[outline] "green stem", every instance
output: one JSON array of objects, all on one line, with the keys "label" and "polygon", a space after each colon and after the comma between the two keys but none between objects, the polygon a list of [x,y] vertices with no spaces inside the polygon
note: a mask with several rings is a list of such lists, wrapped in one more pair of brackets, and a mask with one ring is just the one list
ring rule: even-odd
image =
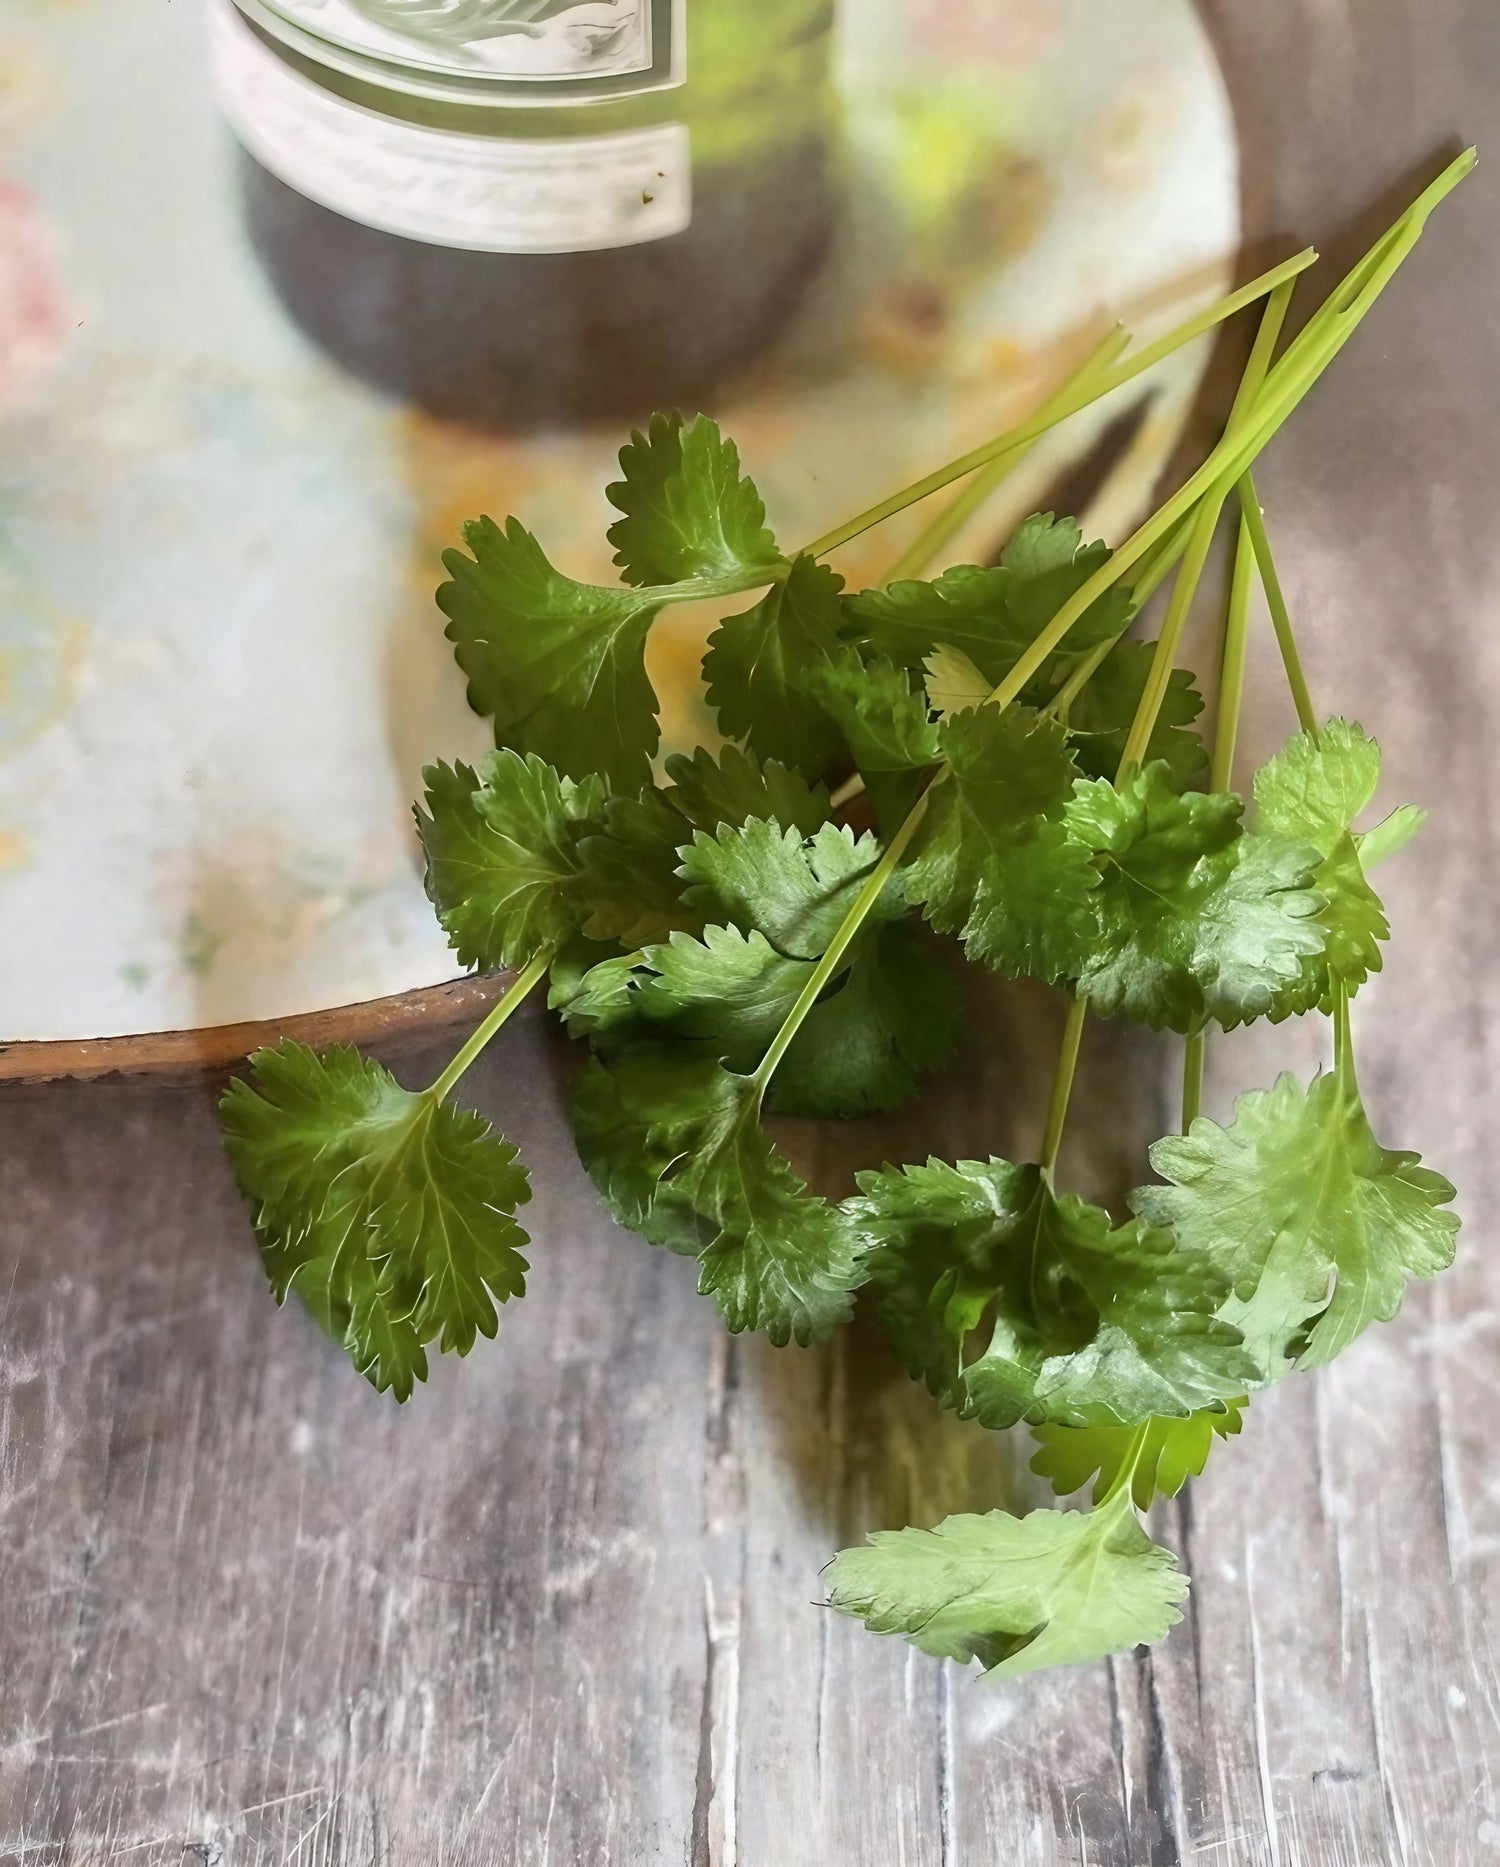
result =
[{"label": "green stem", "polygon": [[1123,1489],[1128,1491],[1132,1485],[1135,1471],[1144,1450],[1150,1430],[1150,1420],[1140,1423],[1135,1430],[1121,1466],[1102,1497],[1097,1500],[1095,1508],[1101,1508],[1111,1502]]},{"label": "green stem", "polygon": [[1239,483],[1243,526],[1247,529],[1300,726],[1316,743],[1318,736],[1318,720],[1300,657],[1291,619],[1273,557],[1252,472],[1247,471]]},{"label": "green stem", "polygon": [[1120,630],[1079,657],[1063,685],[1044,710],[1050,716],[1066,722],[1069,709],[1172,570],[1180,561],[1191,535],[1192,521],[1190,515],[1151,553],[1132,586],[1129,612]]},{"label": "green stem", "polygon": [[[970,480],[968,486],[921,531],[891,567],[883,581],[887,583],[920,575],[944,547],[953,539],[1027,456],[1043,436],[1039,434],[998,456]],[[1117,326],[1091,350],[1088,356],[1037,409],[1036,418],[1059,419],[1056,412],[1066,397],[1089,377],[1111,366],[1130,342],[1128,333]]]},{"label": "green stem", "polygon": [[1201,1026],[1188,1034],[1185,1041],[1182,1097],[1181,1132],[1186,1134],[1201,1110],[1205,1047],[1205,1030]]},{"label": "green stem", "polygon": [[990,696],[991,704],[1006,706],[1020,693],[1082,615],[1210,491],[1223,500],[1333,360],[1415,244],[1430,211],[1474,165],[1467,155],[1443,173],[1313,318],[1273,368],[1240,433],[1227,433],[1199,469],[1061,608]]},{"label": "green stem", "polygon": [[1211,792],[1229,791],[1243,698],[1247,660],[1250,593],[1255,559],[1248,522],[1242,509],[1233,564],[1230,591],[1226,608],[1219,678],[1218,712],[1209,782]]},{"label": "green stem", "polygon": [[1088,1002],[1086,996],[1079,994],[1070,1003],[1056,1072],[1049,1102],[1041,1150],[1040,1167],[1050,1181],[1057,1163],[1078,1059]]},{"label": "green stem", "polygon": [[503,997],[495,1004],[442,1073],[425,1093],[434,1103],[443,1101],[493,1037],[520,1006],[529,993],[546,974],[553,958],[553,948],[544,946],[521,970]]},{"label": "green stem", "polygon": [[1050,414],[1039,414],[950,462],[847,521],[805,547],[807,555],[822,556],[911,505],[1042,434],[1074,412],[1098,400],[1247,305],[1255,302],[1314,262],[1318,255],[1308,248],[1174,328],[1162,338],[1108,372],[1079,385],[1062,397]]},{"label": "green stem", "polygon": [[922,821],[927,805],[928,791],[924,791],[897,831],[849,909],[827,949],[813,971],[754,1075],[761,1097],[801,1025],[838,968],[844,954],[889,881]]},{"label": "green stem", "polygon": [[1140,764],[1146,751],[1170,680],[1186,623],[1214,537],[1223,500],[1206,498],[1195,515],[1184,560],[1176,578],[1168,608],[1116,774],[1115,785],[1120,786]]},{"label": "green stem", "polygon": [[[1120,763],[1117,783],[1142,762],[1170,683],[1180,644],[1229,488],[1216,482],[1203,498],[1194,516],[1185,554]],[[1294,287],[1289,281],[1271,293],[1227,421],[1224,442],[1232,443],[1244,430],[1267,378]]]},{"label": "green stem", "polygon": [[1348,1097],[1357,1098],[1359,1093],[1355,1072],[1350,1021],[1348,989],[1343,980],[1336,978],[1333,983],[1331,1015],[1334,1029],[1334,1066],[1341,1088]]},{"label": "green stem", "polygon": [[[1229,432],[1201,467],[1056,614],[988,700],[1003,707],[1020,693],[1082,614],[1135,563],[1169,534],[1205,493],[1222,485],[1224,498],[1337,351],[1407,251],[1431,208],[1474,165],[1452,164],[1403,218],[1401,238],[1390,242],[1390,252],[1372,272],[1369,285],[1340,316],[1350,319],[1290,372],[1296,345],[1276,365],[1251,414],[1255,425],[1250,438],[1237,444]],[[919,828],[930,796],[930,784],[907,816],[851,908],[755,1074],[761,1095],[801,1024],[837,968],[839,962]],[[808,548],[816,554],[833,548],[909,503],[1027,439],[1020,428],[896,498]],[[1311,259],[1300,255],[1211,310],[1190,336],[1296,275]],[[932,782],[943,782],[949,768],[941,766]],[[1321,311],[1307,329],[1318,328]]]}]

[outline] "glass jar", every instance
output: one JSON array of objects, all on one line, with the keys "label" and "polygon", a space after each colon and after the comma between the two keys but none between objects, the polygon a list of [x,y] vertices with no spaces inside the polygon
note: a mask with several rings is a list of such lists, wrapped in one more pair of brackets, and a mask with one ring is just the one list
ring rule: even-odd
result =
[{"label": "glass jar", "polygon": [[696,404],[779,333],[816,270],[831,233],[835,110],[832,78],[833,0],[210,0],[216,91],[243,150],[242,179],[250,235],[275,288],[297,322],[347,369],[444,417],[514,428]]}]

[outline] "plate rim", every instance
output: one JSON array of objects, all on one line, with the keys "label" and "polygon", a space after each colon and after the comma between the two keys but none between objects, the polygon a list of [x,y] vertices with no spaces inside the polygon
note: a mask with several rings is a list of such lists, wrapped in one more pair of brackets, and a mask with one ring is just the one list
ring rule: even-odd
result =
[{"label": "plate rim", "polygon": [[289,1037],[318,1049],[339,1043],[378,1046],[388,1055],[415,1048],[447,1029],[474,1023],[505,993],[516,976],[513,970],[474,974],[380,998],[263,1020],[89,1039],[22,1040],[0,1044],[0,1083],[146,1078],[190,1080],[228,1073],[256,1050]]}]

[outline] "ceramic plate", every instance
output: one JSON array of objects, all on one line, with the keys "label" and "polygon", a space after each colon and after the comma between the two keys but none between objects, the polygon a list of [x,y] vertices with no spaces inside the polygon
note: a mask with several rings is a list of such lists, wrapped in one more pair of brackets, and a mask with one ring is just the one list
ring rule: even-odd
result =
[{"label": "ceramic plate", "polygon": [[[432,599],[440,551],[475,512],[519,513],[574,575],[609,577],[604,490],[621,436],[615,428],[516,441],[474,438],[391,405],[342,376],[291,329],[259,273],[238,219],[232,150],[210,104],[198,8],[0,0],[0,887],[0,1037],[76,1046],[46,1053],[12,1042],[0,1073],[242,1053],[250,1022],[365,1006],[317,1027],[355,1035],[374,1024],[447,1016],[479,986],[422,996],[458,974],[424,897],[409,810],[424,762],[482,750]],[[840,32],[852,172],[845,232],[792,333],[713,410],[737,440],[783,542],[808,537],[1025,414],[1118,316],[1147,336],[1226,288],[1238,241],[1238,173],[1232,113],[1207,39],[1186,0],[847,0]],[[1150,404],[1088,517],[1106,538],[1126,528],[1180,436],[1207,359],[1198,344],[1149,378]],[[1048,441],[958,541],[954,556],[984,554],[1134,397],[1136,384]],[[714,616],[671,612],[650,645],[668,749],[711,737],[695,666]],[[852,582],[876,577],[904,542],[896,522],[861,539],[839,562]],[[180,1037],[100,1049],[92,1040],[156,1032]]]}]

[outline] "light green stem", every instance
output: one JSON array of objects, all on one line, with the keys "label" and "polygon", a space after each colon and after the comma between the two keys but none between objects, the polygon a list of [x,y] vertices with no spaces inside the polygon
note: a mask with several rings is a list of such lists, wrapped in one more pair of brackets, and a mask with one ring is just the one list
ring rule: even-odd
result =
[{"label": "light green stem", "polygon": [[[1042,437],[1040,433],[997,457],[972,478],[964,490],[921,531],[886,573],[885,584],[921,575],[942,549],[954,538],[1028,455]],[[1110,367],[1129,344],[1129,334],[1117,326],[1093,348],[1087,357],[1037,409],[1036,418],[1060,419],[1056,412],[1066,397],[1093,375]]]},{"label": "light green stem", "polygon": [[1240,497],[1243,523],[1247,529],[1300,726],[1316,743],[1318,736],[1318,720],[1302,664],[1288,608],[1274,561],[1252,472],[1247,471],[1240,481]]},{"label": "light green stem", "polygon": [[1334,1028],[1334,1067],[1341,1087],[1346,1096],[1357,1099],[1359,1093],[1355,1072],[1350,1021],[1348,988],[1343,980],[1335,978],[1333,982],[1331,1015]]},{"label": "light green stem", "polygon": [[1143,760],[1176,662],[1179,646],[1216,530],[1223,499],[1212,497],[1205,499],[1195,515],[1184,559],[1176,578],[1168,608],[1116,774],[1116,785],[1121,785]]},{"label": "light green stem", "polygon": [[1190,515],[1151,554],[1132,586],[1129,612],[1120,631],[1081,655],[1062,686],[1044,710],[1048,715],[1064,722],[1072,705],[1162,583],[1181,559],[1191,535],[1192,523]]},{"label": "light green stem", "polygon": [[897,831],[855,899],[830,944],[813,971],[754,1075],[761,1097],[801,1025],[838,968],[846,950],[889,881],[921,823],[927,807],[928,791],[924,791]]},{"label": "light green stem", "polygon": [[[1416,242],[1429,211],[1474,165],[1463,157],[1433,184],[1378,247],[1378,264],[1369,255],[1302,332],[1273,369],[1240,434],[1227,433],[1196,473],[1063,606],[989,697],[993,704],[1005,706],[1018,695],[1087,609],[1157,543],[1210,489],[1226,496],[1329,365]],[[1352,281],[1367,280],[1351,299]]]},{"label": "light green stem", "polygon": [[1242,509],[1233,564],[1230,591],[1226,608],[1219,678],[1218,713],[1209,782],[1210,791],[1223,792],[1230,788],[1246,675],[1250,594],[1255,559],[1248,522]]},{"label": "light green stem", "polygon": [[[1184,558],[1121,759],[1117,783],[1131,772],[1143,759],[1169,686],[1180,643],[1229,487],[1216,482],[1204,497],[1193,518]],[[1267,378],[1293,290],[1290,280],[1271,293],[1226,424],[1225,442],[1231,442],[1244,431]]]},{"label": "light green stem", "polygon": [[1042,1172],[1050,1179],[1057,1164],[1087,1013],[1087,998],[1080,993],[1070,1003],[1048,1108],[1041,1150],[1040,1165]]},{"label": "light green stem", "polygon": [[[1296,344],[1275,367],[1251,414],[1252,436],[1238,444],[1229,432],[1196,474],[1063,606],[989,698],[991,704],[1006,706],[1025,686],[1087,608],[1175,528],[1205,492],[1222,486],[1225,497],[1345,340],[1410,247],[1432,207],[1473,165],[1472,156],[1454,165],[1428,189],[1398,225],[1402,237],[1389,241],[1390,252],[1371,270],[1369,283],[1346,309],[1340,294],[1334,333],[1305,355],[1295,355]],[[931,791],[930,784],[907,816],[851,907],[755,1074],[761,1095],[801,1024],[820,995],[920,826]],[[910,490],[887,509],[877,508],[809,549],[816,552],[834,548],[896,510],[1014,446],[1027,436],[1019,429]],[[1200,330],[1295,276],[1310,260],[1301,255],[1205,314]],[[932,782],[944,782],[950,768],[941,766]],[[1325,313],[1319,312],[1307,329],[1318,330]]]},{"label": "light green stem", "polygon": [[490,1041],[520,1006],[530,992],[547,973],[553,957],[553,948],[544,946],[521,970],[503,997],[498,1000],[439,1077],[425,1093],[434,1103],[443,1101]]},{"label": "light green stem", "polygon": [[1023,423],[927,475],[823,535],[804,549],[808,555],[822,556],[909,506],[1046,432],[1069,415],[1098,400],[1247,305],[1255,302],[1317,260],[1315,251],[1308,248],[1174,328],[1161,339],[1110,370],[1073,388],[1049,414],[1038,413]]},{"label": "light green stem", "polygon": [[[1254,559],[1242,514],[1237,541],[1225,621],[1219,680],[1218,713],[1209,782],[1211,792],[1224,792],[1230,787],[1243,694],[1248,640],[1249,599]],[[1187,1034],[1184,1051],[1181,1130],[1186,1134],[1201,1109],[1207,1030],[1201,1026]]]},{"label": "light green stem", "polygon": [[1206,1031],[1200,1027],[1188,1033],[1185,1041],[1182,1098],[1181,1132],[1186,1134],[1201,1110]]},{"label": "light green stem", "polygon": [[1108,1504],[1123,1490],[1129,1491],[1133,1484],[1133,1478],[1146,1444],[1150,1429],[1150,1421],[1146,1420],[1135,1429],[1122,1464],[1102,1497],[1097,1500],[1095,1508],[1101,1508]]}]

